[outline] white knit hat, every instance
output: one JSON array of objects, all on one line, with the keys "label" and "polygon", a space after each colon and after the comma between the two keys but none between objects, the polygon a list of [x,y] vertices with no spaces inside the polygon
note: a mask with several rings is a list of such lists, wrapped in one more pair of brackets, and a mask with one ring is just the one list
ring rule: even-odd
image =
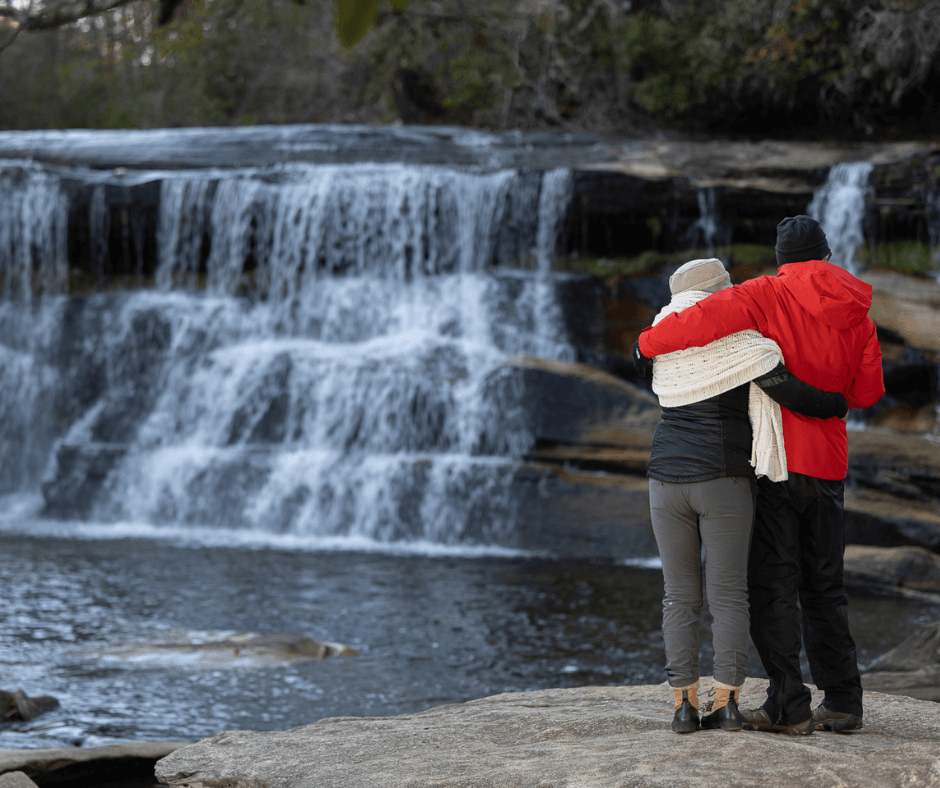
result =
[{"label": "white knit hat", "polygon": [[670,290],[673,295],[688,290],[697,290],[713,293],[725,288],[732,286],[730,277],[720,260],[714,258],[693,260],[681,266],[669,279]]}]

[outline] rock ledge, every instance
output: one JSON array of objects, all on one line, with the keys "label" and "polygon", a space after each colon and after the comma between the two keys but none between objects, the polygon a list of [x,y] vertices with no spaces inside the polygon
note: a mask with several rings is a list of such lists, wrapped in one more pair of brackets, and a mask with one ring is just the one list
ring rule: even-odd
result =
[{"label": "rock ledge", "polygon": [[[384,788],[443,786],[450,788],[554,788],[621,788],[625,786],[754,786],[771,780],[774,786],[825,788],[848,785],[875,788],[894,786],[940,786],[940,705],[908,698],[868,693],[864,730],[848,735],[819,732],[812,736],[792,738],[770,733],[705,731],[680,737],[670,732],[671,694],[665,684],[657,686],[603,687],[511,693],[392,718],[335,718],[281,733],[227,732],[182,748],[157,763],[156,776],[164,783],[181,788],[330,788],[366,785]],[[759,704],[767,681],[751,679],[744,688],[744,707]]]}]

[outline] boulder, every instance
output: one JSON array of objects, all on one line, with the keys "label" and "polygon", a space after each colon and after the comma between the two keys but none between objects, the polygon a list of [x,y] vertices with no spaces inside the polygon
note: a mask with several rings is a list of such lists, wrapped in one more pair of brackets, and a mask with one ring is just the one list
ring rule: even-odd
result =
[{"label": "boulder", "polygon": [[253,668],[272,667],[334,656],[353,656],[359,653],[356,649],[339,643],[325,642],[306,637],[287,634],[262,635],[251,633],[214,633],[199,639],[190,633],[174,639],[151,642],[134,642],[117,644],[95,652],[95,658],[105,663],[122,663],[129,666],[153,668],[166,665],[176,667],[182,666],[215,670],[248,667]]},{"label": "boulder", "polygon": [[58,700],[50,696],[39,696],[30,698],[21,690],[10,692],[0,690],[0,722],[19,721],[31,721],[38,716],[59,706]]},{"label": "boulder", "polygon": [[[0,751],[0,774],[12,780],[11,773],[20,773],[39,786],[75,786],[79,785],[92,786],[121,784],[122,780],[135,785],[151,785],[154,774],[154,764],[186,743],[180,742],[131,742],[88,748],[66,748]],[[3,788],[21,788],[16,782],[9,784],[0,783]],[[24,788],[28,788],[29,783],[20,783]]]},{"label": "boulder", "polygon": [[940,443],[925,436],[913,434],[901,434],[879,429],[849,430],[848,437],[849,463],[847,483],[862,488],[884,492],[900,499],[934,504],[940,501]]},{"label": "boulder", "polygon": [[[648,483],[644,476],[598,471],[584,471],[574,468],[544,463],[523,463],[516,472],[513,482],[513,491],[518,515],[509,541],[506,546],[556,557],[597,559],[617,561],[655,559],[658,553],[650,517]],[[622,455],[617,462],[626,461]]]},{"label": "boulder", "polygon": [[932,279],[909,276],[896,272],[874,269],[860,273],[859,277],[873,287],[873,299],[869,314],[878,326],[898,333],[914,348],[940,353],[940,282]]},{"label": "boulder", "polygon": [[658,555],[649,514],[648,484],[645,475],[652,437],[661,412],[654,395],[599,369],[580,363],[552,361],[531,357],[516,357],[501,365],[488,379],[484,395],[502,406],[479,450],[485,454],[510,453],[514,444],[528,447],[512,479],[512,498],[517,517],[505,546],[558,556],[607,559],[650,558]]},{"label": "boulder", "polygon": [[655,396],[608,373],[585,364],[548,360],[526,356],[510,359],[490,375],[483,393],[484,398],[500,403],[501,409],[481,442],[480,453],[498,455],[512,452],[514,442],[520,447],[528,443],[525,460],[555,463],[586,469],[645,474],[652,437],[661,412]]},{"label": "boulder", "polygon": [[894,648],[875,660],[864,674],[863,685],[867,692],[874,691],[940,702],[940,622],[934,622],[911,635]]},{"label": "boulder", "polygon": [[885,547],[898,546],[920,546],[940,554],[940,514],[935,503],[913,501],[876,490],[848,486],[845,491],[845,543]]},{"label": "boulder", "polygon": [[940,556],[922,547],[879,547],[855,545],[850,544],[844,549],[846,579],[847,585],[868,585],[881,589],[910,589],[918,591],[940,593]]},{"label": "boulder", "polygon": [[877,333],[882,355],[882,364],[884,373],[885,393],[877,404],[861,412],[870,426],[904,432],[916,432],[924,434],[935,434],[937,428],[938,404],[940,397],[940,354],[921,348],[914,347],[899,333],[879,324]]},{"label": "boulder", "polygon": [[[798,740],[772,733],[704,731],[680,737],[671,732],[672,693],[666,684],[656,686],[590,687],[505,694],[392,718],[334,718],[285,732],[226,732],[177,750],[156,764],[155,774],[163,783],[180,788],[287,788],[326,788],[369,785],[378,788],[414,788],[418,786],[548,788],[577,785],[583,788],[702,786],[754,786],[769,781],[781,788],[851,785],[861,788],[935,784],[940,724],[940,705],[873,693],[866,695],[865,729],[851,735],[820,732]],[[763,699],[767,681],[748,679],[742,696],[744,705],[753,706]],[[711,682],[703,680],[703,696]]]}]

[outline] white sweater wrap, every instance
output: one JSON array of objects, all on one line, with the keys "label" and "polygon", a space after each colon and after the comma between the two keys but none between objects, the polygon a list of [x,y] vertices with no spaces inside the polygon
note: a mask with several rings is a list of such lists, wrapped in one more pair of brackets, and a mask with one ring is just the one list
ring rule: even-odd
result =
[{"label": "white sweater wrap", "polygon": [[[653,389],[663,407],[679,407],[716,396],[744,384],[772,370],[784,360],[778,344],[754,330],[745,330],[719,339],[703,347],[691,348],[657,356],[653,368]],[[758,477],[767,476],[772,482],[787,480],[787,468],[780,407],[753,382],[749,390],[749,417],[752,428],[752,453],[750,462]],[[708,296],[709,292],[689,290],[674,295],[669,304],[661,310],[653,321],[654,326],[667,315],[681,311]]]}]

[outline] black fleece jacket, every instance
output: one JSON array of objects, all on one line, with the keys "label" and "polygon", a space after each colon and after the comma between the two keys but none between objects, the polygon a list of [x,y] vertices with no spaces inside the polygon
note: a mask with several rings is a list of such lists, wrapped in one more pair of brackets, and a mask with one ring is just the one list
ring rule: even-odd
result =
[{"label": "black fleece jacket", "polygon": [[[649,477],[662,481],[677,483],[700,482],[722,477],[754,477],[754,471],[750,464],[752,432],[748,414],[749,384],[744,384],[719,395],[688,405],[664,409],[655,433],[647,472]],[[800,415],[818,418],[841,418],[848,412],[848,406],[843,394],[821,391],[801,381],[781,363],[773,370],[755,379],[755,383],[780,405]]]}]

